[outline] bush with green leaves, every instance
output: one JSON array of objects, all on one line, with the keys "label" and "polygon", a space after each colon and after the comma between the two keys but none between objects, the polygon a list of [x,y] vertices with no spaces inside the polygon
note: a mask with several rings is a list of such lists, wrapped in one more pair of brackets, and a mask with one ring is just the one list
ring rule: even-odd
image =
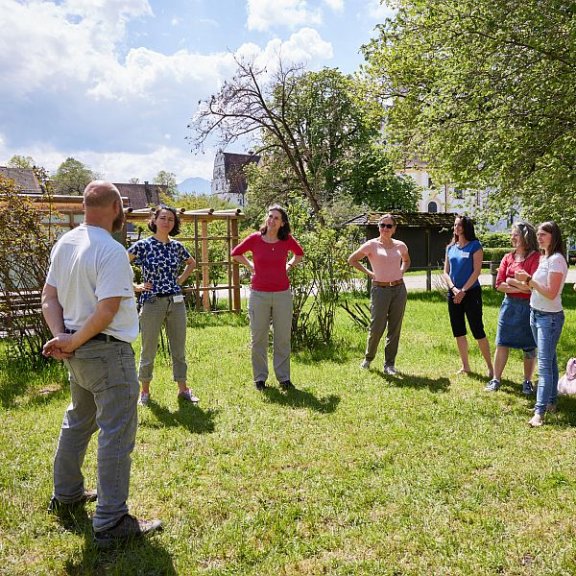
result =
[{"label": "bush with green leaves", "polygon": [[27,198],[18,194],[18,189],[14,181],[0,176],[0,287],[0,291],[4,293],[3,314],[4,320],[2,329],[9,338],[6,350],[10,356],[18,358],[33,366],[44,361],[41,352],[43,343],[50,338],[51,334],[38,308],[38,293],[43,287],[48,269],[51,248],[55,240],[54,229],[44,222],[46,215],[38,210]]},{"label": "bush with green leaves", "polygon": [[322,224],[318,220],[309,217],[299,204],[292,204],[289,209],[293,233],[303,248],[305,255],[300,265],[291,270],[291,284],[294,297],[293,330],[294,345],[310,348],[333,343],[334,322],[341,292],[350,282],[352,275],[352,269],[347,263],[347,257],[350,252],[351,236],[355,232],[347,228],[339,228]]}]

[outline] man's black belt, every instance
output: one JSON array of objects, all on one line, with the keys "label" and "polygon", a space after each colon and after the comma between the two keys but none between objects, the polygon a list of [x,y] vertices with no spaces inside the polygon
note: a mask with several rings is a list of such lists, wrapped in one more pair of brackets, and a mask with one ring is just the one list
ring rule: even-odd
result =
[{"label": "man's black belt", "polygon": [[[111,335],[101,333],[95,335],[87,341],[92,341],[115,342],[126,343],[126,342]],[[78,331],[69,329],[65,329],[65,334],[73,334]]]}]

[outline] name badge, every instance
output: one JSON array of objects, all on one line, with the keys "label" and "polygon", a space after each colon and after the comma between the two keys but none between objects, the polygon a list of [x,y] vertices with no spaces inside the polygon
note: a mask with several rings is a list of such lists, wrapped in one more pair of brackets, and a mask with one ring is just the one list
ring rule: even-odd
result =
[{"label": "name badge", "polygon": [[469,252],[462,252],[461,255],[461,257],[466,259],[469,258],[470,254]]},{"label": "name badge", "polygon": [[182,294],[178,294],[173,296],[173,302],[176,303],[180,303],[184,301],[184,297]]}]

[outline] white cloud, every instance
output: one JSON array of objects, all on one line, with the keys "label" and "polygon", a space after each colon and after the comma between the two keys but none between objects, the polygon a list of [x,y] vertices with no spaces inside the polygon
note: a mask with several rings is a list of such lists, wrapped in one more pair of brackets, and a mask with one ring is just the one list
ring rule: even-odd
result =
[{"label": "white cloud", "polygon": [[[0,0],[0,157],[0,165],[15,154],[30,156],[52,172],[70,155],[111,180],[122,181],[134,177],[151,180],[161,170],[173,171],[180,180],[190,176],[212,177],[213,150],[202,156],[193,156],[185,139],[189,133],[186,128],[196,109],[197,102],[215,92],[235,70],[233,54],[225,51],[201,53],[184,50],[164,54],[150,47],[130,47],[127,29],[130,19],[155,20],[148,0]],[[250,55],[262,62],[275,62],[280,54],[284,60],[316,66],[333,57],[333,46],[311,27],[302,27],[285,40],[273,39],[263,46],[247,42],[237,48],[235,55]],[[262,23],[296,26],[303,22],[319,22],[321,13],[304,0],[250,1],[249,13],[262,18]],[[341,0],[322,0],[336,10]],[[218,24],[210,20],[210,29],[218,29]]]},{"label": "white cloud", "polygon": [[247,4],[248,12],[248,16],[247,25],[249,30],[256,30],[265,31],[272,27],[279,26],[295,27],[303,25],[317,25],[322,23],[322,17],[321,10],[309,8],[309,3],[305,0],[248,0]]},{"label": "white cloud", "polygon": [[391,18],[395,15],[395,11],[384,3],[384,4],[379,0],[369,0],[368,5],[368,12],[370,16],[375,19],[383,22],[387,18]]},{"label": "white cloud", "polygon": [[147,0],[101,0],[97,3],[90,0],[70,0],[64,4],[34,0],[23,3],[13,0],[0,0],[0,8],[2,33],[0,37],[0,92],[16,90],[23,95],[39,88],[54,90],[84,82],[89,82],[116,59],[116,45],[123,36],[127,18],[153,14]]},{"label": "white cloud", "polygon": [[233,65],[232,54],[226,52],[207,55],[195,54],[182,50],[168,56],[144,47],[129,50],[124,63],[116,61],[105,70],[101,70],[101,77],[87,93],[92,97],[123,101],[132,98],[145,99],[149,102],[160,103],[166,98],[172,98],[175,92],[187,91],[192,95],[201,91],[212,90],[217,86],[221,77],[229,73]]},{"label": "white cloud", "polygon": [[146,180],[151,182],[160,170],[176,173],[178,182],[190,177],[201,177],[208,180],[212,178],[214,151],[210,151],[202,155],[192,155],[184,143],[181,147],[169,146],[158,146],[143,154],[124,152],[96,152],[92,150],[71,150],[56,149],[50,145],[42,144],[28,146],[24,149],[7,149],[3,135],[0,134],[0,165],[4,164],[14,155],[30,156],[53,175],[61,163],[68,157],[73,157],[86,165],[94,172],[100,174],[103,178],[116,182],[126,182],[133,177],[139,178],[142,182]]},{"label": "white cloud", "polygon": [[344,0],[324,0],[324,2],[327,6],[333,10],[338,12],[342,12],[344,9]]}]

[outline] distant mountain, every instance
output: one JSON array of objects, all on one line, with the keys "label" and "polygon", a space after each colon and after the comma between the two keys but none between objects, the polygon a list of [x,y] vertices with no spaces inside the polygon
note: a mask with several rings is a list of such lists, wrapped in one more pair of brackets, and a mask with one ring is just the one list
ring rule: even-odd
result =
[{"label": "distant mountain", "polygon": [[185,180],[178,185],[179,192],[185,194],[206,195],[211,193],[211,181],[201,178],[197,177],[193,177]]}]

